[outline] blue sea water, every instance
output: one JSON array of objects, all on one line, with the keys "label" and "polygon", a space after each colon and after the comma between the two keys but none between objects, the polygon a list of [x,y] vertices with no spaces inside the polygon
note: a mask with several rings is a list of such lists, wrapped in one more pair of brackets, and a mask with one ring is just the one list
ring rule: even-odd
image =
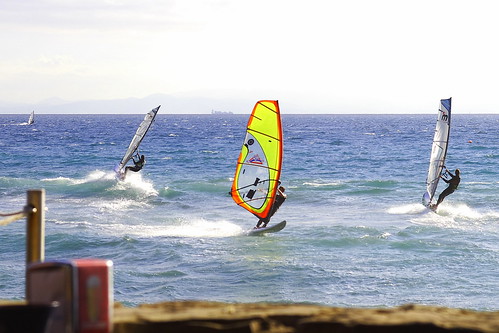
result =
[{"label": "blue sea water", "polygon": [[[460,168],[462,181],[459,189],[442,203],[437,215],[421,206],[436,115],[287,115],[283,109],[284,153],[282,180],[289,197],[272,221],[288,220],[288,225],[281,232],[260,237],[247,237],[244,232],[256,225],[256,218],[236,205],[228,194],[249,115],[171,115],[164,105],[141,147],[148,161],[144,169],[123,182],[115,181],[113,168],[119,162],[144,115],[38,115],[33,126],[24,125],[28,115],[0,115],[0,212],[18,211],[25,205],[27,189],[46,189],[46,259],[103,258],[113,260],[115,300],[127,305],[176,300],[202,300],[232,302],[301,302],[344,307],[388,307],[412,303],[482,310],[499,310],[499,115],[453,115],[447,166],[451,169]],[[0,227],[0,299],[24,299],[25,220]]]}]

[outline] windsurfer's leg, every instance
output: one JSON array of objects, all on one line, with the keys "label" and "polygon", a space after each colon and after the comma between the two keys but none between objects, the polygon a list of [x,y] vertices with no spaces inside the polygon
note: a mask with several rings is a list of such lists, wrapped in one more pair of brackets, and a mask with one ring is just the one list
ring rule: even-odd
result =
[{"label": "windsurfer's leg", "polygon": [[438,198],[436,206],[437,206],[443,201],[445,197],[454,192],[452,189],[448,188],[446,188],[439,196],[439,198]]},{"label": "windsurfer's leg", "polygon": [[276,213],[282,204],[283,204],[284,200],[277,200],[276,198],[276,200],[273,204],[271,208],[271,210],[266,220],[265,226],[267,225],[270,220],[272,216]]},{"label": "windsurfer's leg", "polygon": [[263,220],[263,226],[261,227],[266,227],[272,217],[276,212],[279,208],[282,203],[282,202],[278,203],[274,203],[274,204],[271,209],[271,211],[267,217],[267,218]]},{"label": "windsurfer's leg", "polygon": [[133,167],[128,166],[130,167],[126,167],[125,170],[125,174],[128,170],[129,171],[137,172],[141,170],[141,168],[135,166]]},{"label": "windsurfer's leg", "polygon": [[437,206],[444,200],[444,199],[446,195],[445,196],[445,191],[440,194],[436,204],[434,205]]},{"label": "windsurfer's leg", "polygon": [[268,221],[268,219],[259,219],[258,224],[257,222],[256,228],[265,227],[267,225]]}]

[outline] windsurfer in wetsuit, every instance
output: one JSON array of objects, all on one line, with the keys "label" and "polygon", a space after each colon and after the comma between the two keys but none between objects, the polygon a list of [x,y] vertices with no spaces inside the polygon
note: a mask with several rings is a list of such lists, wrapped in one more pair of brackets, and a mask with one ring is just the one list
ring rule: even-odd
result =
[{"label": "windsurfer in wetsuit", "polygon": [[[142,155],[137,159],[139,160],[135,160],[135,155],[132,159],[134,166],[129,166],[125,168],[125,175],[127,171],[130,171],[137,172],[141,170],[145,164],[145,157],[146,156]],[[138,157],[139,155],[137,154],[136,156]]]},{"label": "windsurfer in wetsuit", "polygon": [[260,219],[257,224],[255,228],[255,229],[262,228],[266,227],[269,222],[271,218],[276,212],[286,199],[287,197],[285,193],[285,189],[283,186],[279,186],[277,190],[277,194],[268,216],[264,219]]},{"label": "windsurfer in wetsuit", "polygon": [[433,207],[436,209],[440,203],[444,200],[445,197],[453,193],[457,188],[460,182],[460,170],[458,169],[455,170],[455,175],[453,175],[450,171],[446,169],[446,173],[450,174],[451,179],[447,179],[442,176],[439,176],[448,184],[449,184],[447,188],[440,194],[436,204]]}]

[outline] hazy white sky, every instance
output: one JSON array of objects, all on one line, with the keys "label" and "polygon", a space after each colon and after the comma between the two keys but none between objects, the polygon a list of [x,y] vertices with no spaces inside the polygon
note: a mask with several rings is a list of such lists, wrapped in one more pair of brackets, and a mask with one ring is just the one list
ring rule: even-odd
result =
[{"label": "hazy white sky", "polygon": [[461,113],[499,113],[499,99],[494,98],[499,91],[499,45],[497,38],[499,23],[495,1],[420,0],[416,1],[392,0],[306,0],[177,0],[1,0],[0,5],[0,101],[12,103],[28,102],[33,103],[55,97],[71,101],[135,97],[140,98],[157,93],[188,97],[192,96],[250,100],[277,99],[293,113],[341,112],[356,113],[435,113],[441,98],[453,97],[453,111]]}]

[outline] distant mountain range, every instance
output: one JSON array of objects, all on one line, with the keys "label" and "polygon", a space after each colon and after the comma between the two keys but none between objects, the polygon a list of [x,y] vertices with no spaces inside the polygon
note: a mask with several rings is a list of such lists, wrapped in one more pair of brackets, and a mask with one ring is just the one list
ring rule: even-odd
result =
[{"label": "distant mountain range", "polygon": [[48,99],[34,104],[17,104],[0,102],[0,113],[5,114],[10,114],[29,113],[34,110],[37,114],[140,114],[148,111],[156,106],[161,105],[161,111],[179,114],[207,114],[214,110],[221,110],[227,113],[246,113],[251,111],[255,101],[250,101],[230,99],[200,98],[181,97],[162,94],[156,94],[141,98],[133,98],[109,100],[91,100],[70,102],[55,98]]}]

